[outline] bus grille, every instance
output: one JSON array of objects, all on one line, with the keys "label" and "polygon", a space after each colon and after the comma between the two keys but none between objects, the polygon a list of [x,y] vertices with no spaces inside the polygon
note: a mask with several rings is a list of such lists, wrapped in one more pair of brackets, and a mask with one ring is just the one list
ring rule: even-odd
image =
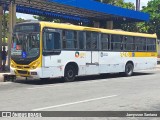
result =
[{"label": "bus grille", "polygon": [[23,68],[27,69],[31,68],[28,66],[17,66],[18,69],[23,69]]}]

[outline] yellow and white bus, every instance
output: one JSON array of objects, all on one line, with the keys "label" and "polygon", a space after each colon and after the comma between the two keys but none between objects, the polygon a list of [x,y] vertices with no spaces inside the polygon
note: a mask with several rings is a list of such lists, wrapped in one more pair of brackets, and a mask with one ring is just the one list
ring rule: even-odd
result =
[{"label": "yellow and white bus", "polygon": [[12,41],[11,58],[11,73],[17,76],[36,78],[44,79],[49,78],[64,77],[65,81],[74,81],[76,76],[80,76],[97,74],[110,73],[123,73],[127,76],[131,76],[134,71],[154,68],[157,64],[157,47],[156,34],[148,34],[129,32],[96,28],[81,26],[72,25],[59,23],[41,22],[31,22],[25,23],[17,24],[14,29],[13,37]]}]

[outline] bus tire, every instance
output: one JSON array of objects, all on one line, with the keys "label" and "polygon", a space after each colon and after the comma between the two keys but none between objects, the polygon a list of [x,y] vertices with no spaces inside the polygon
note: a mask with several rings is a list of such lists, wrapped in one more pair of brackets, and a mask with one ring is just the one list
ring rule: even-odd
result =
[{"label": "bus tire", "polygon": [[134,67],[132,63],[130,63],[130,62],[126,64],[125,69],[125,76],[128,76],[126,77],[131,76],[133,75],[133,71]]},{"label": "bus tire", "polygon": [[75,71],[76,72],[74,67],[71,65],[67,65],[65,69],[64,77],[64,81],[67,82],[73,82],[75,79],[76,75]]}]

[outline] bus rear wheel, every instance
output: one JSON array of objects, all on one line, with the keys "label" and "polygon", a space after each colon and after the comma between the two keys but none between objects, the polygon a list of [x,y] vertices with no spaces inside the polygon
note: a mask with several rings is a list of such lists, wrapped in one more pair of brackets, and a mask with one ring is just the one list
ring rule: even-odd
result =
[{"label": "bus rear wheel", "polygon": [[74,81],[76,76],[75,69],[72,65],[67,65],[65,69],[64,77],[64,81],[67,82],[73,82]]},{"label": "bus rear wheel", "polygon": [[132,63],[127,63],[125,67],[125,76],[132,76],[133,75],[133,71],[134,67]]}]

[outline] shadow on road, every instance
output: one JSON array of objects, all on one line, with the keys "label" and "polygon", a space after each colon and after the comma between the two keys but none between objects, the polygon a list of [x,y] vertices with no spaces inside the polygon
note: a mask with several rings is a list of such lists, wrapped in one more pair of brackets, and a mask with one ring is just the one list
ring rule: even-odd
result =
[{"label": "shadow on road", "polygon": [[[125,77],[123,76],[125,75],[116,73],[114,74],[106,74],[96,75],[79,77],[78,76],[74,82],[88,81],[92,81],[100,79],[100,80],[105,79],[120,78]],[[57,84],[64,83],[63,78],[57,78],[53,79],[39,80],[30,80],[32,79],[26,80],[17,80],[14,82],[24,84],[39,85],[53,84]],[[149,75],[156,74],[154,73],[140,73],[136,72],[132,77],[136,76],[140,76]]]}]

